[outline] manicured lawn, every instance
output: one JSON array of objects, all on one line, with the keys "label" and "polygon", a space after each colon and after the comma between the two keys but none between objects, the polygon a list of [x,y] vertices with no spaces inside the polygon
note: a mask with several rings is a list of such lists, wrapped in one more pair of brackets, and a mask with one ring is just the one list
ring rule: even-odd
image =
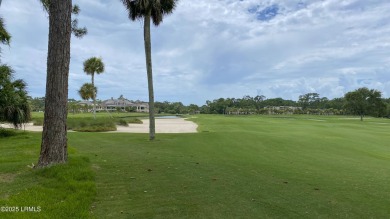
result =
[{"label": "manicured lawn", "polygon": [[74,148],[69,148],[70,158],[68,164],[42,169],[31,169],[32,163],[36,163],[38,159],[40,146],[41,133],[20,133],[12,137],[0,138],[0,202],[0,218],[24,218],[28,219],[33,218],[87,218],[89,215],[89,209],[96,194],[95,173],[93,172],[89,158],[79,155]]},{"label": "manicured lawn", "polygon": [[[82,205],[74,210],[79,215],[84,215],[85,211],[91,211],[88,217],[97,218],[390,218],[390,212],[390,134],[390,120],[367,118],[363,123],[357,119],[345,117],[289,116],[274,117],[264,116],[234,116],[198,115],[193,120],[199,124],[199,133],[191,134],[158,134],[155,142],[149,142],[147,134],[107,133],[69,133],[69,144],[76,150],[71,156],[70,168],[77,169],[72,162],[86,171],[92,169],[95,174],[96,194],[92,202],[88,199],[81,202],[90,204],[89,208]],[[0,183],[0,204],[7,204],[19,192],[30,186],[40,186],[46,188],[43,184],[54,180],[41,177],[42,173],[30,170],[24,166],[37,160],[39,151],[39,134],[30,133],[12,138],[16,144],[4,143],[11,140],[0,138],[0,148],[2,173],[17,174],[12,182]],[[51,209],[50,204],[42,202],[41,209]],[[47,192],[48,199],[55,195]],[[95,193],[91,190],[86,197]],[[87,183],[93,178],[87,177]],[[13,205],[22,199],[16,199]],[[60,168],[59,173],[66,172]],[[35,178],[42,179],[38,183]]]}]

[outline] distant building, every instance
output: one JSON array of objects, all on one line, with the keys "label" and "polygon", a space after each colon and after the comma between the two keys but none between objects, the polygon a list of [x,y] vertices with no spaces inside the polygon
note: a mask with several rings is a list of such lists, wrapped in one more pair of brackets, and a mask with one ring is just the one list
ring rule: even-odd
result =
[{"label": "distant building", "polygon": [[302,107],[286,106],[267,106],[263,109],[268,111],[268,114],[293,114],[297,112],[302,111]]},{"label": "distant building", "polygon": [[120,98],[116,99],[112,98],[111,99],[105,100],[100,103],[98,107],[97,107],[99,111],[117,111],[118,109],[122,111],[126,111],[126,108],[134,108],[136,112],[149,112],[149,105],[147,102],[143,102],[138,100],[134,102],[128,100],[124,98]]},{"label": "distant building", "polygon": [[84,106],[91,106],[94,104],[92,102],[83,100],[84,101],[79,101],[77,104]]},{"label": "distant building", "polygon": [[[119,111],[117,110],[123,111],[127,111],[130,107],[133,111],[138,112],[149,112],[149,104],[146,102],[139,101],[139,100],[135,101],[131,101],[126,99],[122,97],[116,99],[113,98],[99,102],[96,103],[96,111]],[[83,100],[84,101],[79,101],[77,104],[82,106],[89,109],[87,111],[91,111],[93,106],[93,102],[89,101],[85,101]]]},{"label": "distant building", "polygon": [[302,110],[302,107],[286,106],[267,106],[265,107],[264,108],[264,109],[279,110]]}]

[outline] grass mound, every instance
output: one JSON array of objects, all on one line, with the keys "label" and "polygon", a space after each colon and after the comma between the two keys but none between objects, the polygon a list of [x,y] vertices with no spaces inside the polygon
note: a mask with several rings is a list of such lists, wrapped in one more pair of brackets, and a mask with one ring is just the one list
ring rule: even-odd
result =
[{"label": "grass mound", "polygon": [[[108,117],[108,115],[104,116],[99,116],[94,119],[91,115],[86,116],[82,116],[78,115],[76,116],[70,115],[67,120],[67,124],[68,130],[83,132],[98,132],[115,131],[117,130],[116,125],[127,126],[130,124],[142,124],[142,121],[134,116]],[[43,117],[34,117],[33,121],[33,125],[38,126],[43,126]]]},{"label": "grass mound", "polygon": [[67,123],[68,127],[68,131],[69,130],[84,132],[97,132],[112,131],[116,131],[116,125],[114,121],[111,120],[113,119],[107,118],[99,118],[99,117],[95,119],[93,118],[69,118]]},{"label": "grass mound", "polygon": [[[67,126],[68,130],[78,131],[83,132],[97,132],[112,131],[116,131],[116,124],[114,119],[114,122],[111,118],[105,117],[98,117],[95,119],[91,117],[69,117],[67,120]],[[43,118],[34,118],[34,119],[33,125],[40,126],[44,125],[43,124]]]}]

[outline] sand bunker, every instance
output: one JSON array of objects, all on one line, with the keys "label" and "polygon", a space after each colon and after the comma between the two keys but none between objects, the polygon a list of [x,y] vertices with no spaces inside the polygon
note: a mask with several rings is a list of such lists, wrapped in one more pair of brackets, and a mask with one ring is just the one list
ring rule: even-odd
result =
[{"label": "sand bunker", "polygon": [[[176,118],[172,119],[156,119],[156,133],[196,133],[198,125],[192,121],[188,121],[182,118]],[[131,124],[127,127],[123,126],[117,126],[117,131],[110,131],[110,133],[149,133],[149,120],[147,119],[142,120],[143,124]],[[38,132],[43,130],[43,126],[35,126],[31,123],[27,123],[22,129],[29,131],[38,131]],[[0,127],[9,128],[13,128],[13,126],[8,124],[0,124]]]},{"label": "sand bunker", "polygon": [[[197,131],[197,124],[191,121],[188,121],[182,118],[176,118],[174,119],[157,119],[155,120],[156,126],[156,133],[196,133]],[[140,133],[149,133],[149,119],[144,119],[146,120],[142,120],[143,124],[131,124],[130,123],[128,127],[122,126],[117,126],[117,131],[112,131],[115,132]]]}]

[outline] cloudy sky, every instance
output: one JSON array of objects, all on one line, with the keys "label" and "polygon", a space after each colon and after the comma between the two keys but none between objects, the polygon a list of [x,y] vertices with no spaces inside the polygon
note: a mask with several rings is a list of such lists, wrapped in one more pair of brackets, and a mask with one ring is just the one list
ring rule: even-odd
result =
[{"label": "cloudy sky", "polygon": [[[186,104],[195,103],[201,105],[207,100],[219,98],[264,95],[268,98],[281,97],[285,99],[297,100],[299,95],[311,92],[319,93],[321,97],[333,98],[342,96],[347,92],[363,86],[380,90],[386,98],[390,96],[390,5],[388,0],[208,0],[180,0],[174,13],[166,17],[160,26],[152,29],[152,54],[156,101],[180,101]],[[82,8],[79,18],[80,25],[88,28],[89,34],[82,39],[72,38],[69,90],[69,98],[80,99],[77,92],[82,84],[90,81],[90,77],[83,72],[83,61],[93,56],[101,57],[106,65],[105,73],[95,77],[99,99],[118,98],[121,94],[132,100],[138,99],[147,101],[147,85],[143,41],[143,26],[142,21],[131,22],[127,16],[127,12],[119,0],[72,0]],[[48,31],[48,19],[38,0],[4,0],[0,9],[1,16],[5,19],[7,29],[13,36],[10,48],[3,45],[1,61],[10,65],[16,70],[16,77],[27,81],[29,94],[34,97],[45,96],[45,86]]]}]

